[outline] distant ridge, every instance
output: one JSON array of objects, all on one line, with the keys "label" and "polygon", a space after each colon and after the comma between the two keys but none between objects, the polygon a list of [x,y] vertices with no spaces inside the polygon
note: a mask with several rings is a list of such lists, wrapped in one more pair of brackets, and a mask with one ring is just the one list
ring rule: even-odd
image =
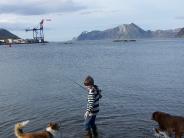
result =
[{"label": "distant ridge", "polygon": [[18,39],[19,37],[4,29],[0,28],[0,40],[3,39]]},{"label": "distant ridge", "polygon": [[180,29],[181,30],[177,33],[176,37],[184,37],[184,28]]},{"label": "distant ridge", "polygon": [[99,31],[97,30],[89,32],[85,31],[80,34],[76,39],[77,40],[94,40],[111,39],[128,39],[145,38],[172,38],[176,37],[177,33],[179,32],[180,28],[177,29],[163,30],[149,31],[151,30],[146,31],[141,28],[135,24],[133,23],[129,23],[131,24],[126,24],[120,25],[114,28],[108,29],[103,31]]},{"label": "distant ridge", "polygon": [[155,38],[175,38],[177,34],[180,30],[182,28],[178,28],[176,29],[162,30],[151,31],[152,33],[152,37]]}]

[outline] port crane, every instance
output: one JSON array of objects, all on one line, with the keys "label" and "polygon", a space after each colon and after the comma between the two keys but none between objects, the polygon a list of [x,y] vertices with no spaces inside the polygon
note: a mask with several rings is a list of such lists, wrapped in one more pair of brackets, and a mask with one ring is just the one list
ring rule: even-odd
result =
[{"label": "port crane", "polygon": [[42,19],[37,27],[31,28],[32,29],[28,28],[30,29],[25,29],[26,32],[31,31],[33,32],[33,39],[34,43],[44,43],[45,42],[44,39],[44,30],[43,32],[44,28],[44,22],[47,21],[51,21],[51,19]]}]

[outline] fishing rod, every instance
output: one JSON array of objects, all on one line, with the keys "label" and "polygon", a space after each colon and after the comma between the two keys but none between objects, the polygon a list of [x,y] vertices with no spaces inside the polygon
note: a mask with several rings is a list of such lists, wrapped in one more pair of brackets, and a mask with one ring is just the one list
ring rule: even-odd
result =
[{"label": "fishing rod", "polygon": [[[87,89],[80,84],[70,78],[66,76],[65,77],[72,82],[80,87],[86,91],[89,91]],[[101,92],[103,91],[99,89],[98,88],[98,92],[101,99],[102,97]]]},{"label": "fishing rod", "polygon": [[80,87],[86,91],[88,90],[83,86],[70,78],[66,76],[65,77],[72,82]]}]

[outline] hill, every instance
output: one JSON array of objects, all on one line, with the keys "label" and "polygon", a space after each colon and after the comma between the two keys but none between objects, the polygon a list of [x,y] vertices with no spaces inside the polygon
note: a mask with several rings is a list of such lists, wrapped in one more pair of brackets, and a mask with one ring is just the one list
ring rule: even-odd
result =
[{"label": "hill", "polygon": [[5,39],[18,39],[19,37],[4,29],[0,28],[0,40]]}]

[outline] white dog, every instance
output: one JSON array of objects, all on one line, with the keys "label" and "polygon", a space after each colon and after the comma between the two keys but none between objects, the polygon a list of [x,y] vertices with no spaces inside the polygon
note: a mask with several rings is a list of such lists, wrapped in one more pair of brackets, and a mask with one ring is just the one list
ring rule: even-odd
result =
[{"label": "white dog", "polygon": [[[59,125],[56,123],[49,123],[46,129],[47,130],[37,132],[33,132],[27,133],[23,132],[22,128],[26,126],[29,122],[29,119],[28,121],[24,121],[16,124],[15,127],[15,134],[17,138],[55,138],[59,136],[60,135],[59,130]],[[59,137],[61,138],[61,136]]]}]

